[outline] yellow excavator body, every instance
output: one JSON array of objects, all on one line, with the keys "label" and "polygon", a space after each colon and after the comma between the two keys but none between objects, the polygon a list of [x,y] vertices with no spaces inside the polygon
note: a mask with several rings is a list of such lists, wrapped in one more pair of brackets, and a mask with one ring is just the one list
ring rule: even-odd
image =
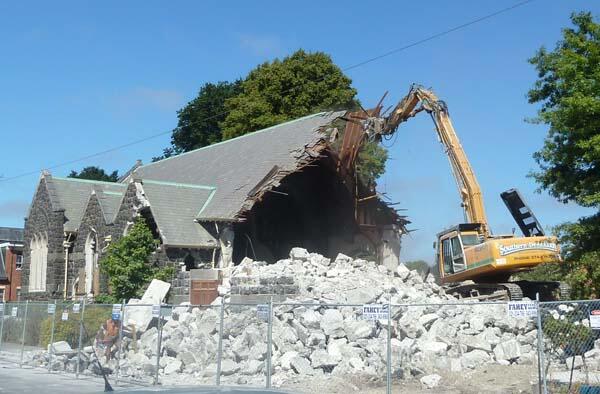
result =
[{"label": "yellow excavator body", "polygon": [[438,240],[437,263],[442,284],[460,282],[470,280],[476,282],[505,282],[513,275],[523,271],[528,271],[542,263],[561,263],[560,249],[556,237],[551,236],[517,237],[511,236],[490,238],[484,241],[476,231],[461,231],[459,227],[440,234]]}]

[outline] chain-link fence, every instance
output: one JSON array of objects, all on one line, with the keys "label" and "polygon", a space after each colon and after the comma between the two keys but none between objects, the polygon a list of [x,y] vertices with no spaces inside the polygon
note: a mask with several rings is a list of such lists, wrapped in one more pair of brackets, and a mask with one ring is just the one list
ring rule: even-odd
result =
[{"label": "chain-link fence", "polygon": [[21,365],[44,368],[51,372],[98,376],[103,373],[113,382],[123,381],[146,385],[216,385],[260,387],[278,387],[299,392],[414,392],[439,386],[460,391],[475,391],[492,387],[497,390],[547,393],[596,392],[600,384],[600,301],[544,302],[461,302],[438,304],[393,304],[385,303],[361,305],[273,302],[269,300],[262,304],[220,304],[207,306],[118,304],[113,305],[87,304],[83,302],[27,302],[2,304],[0,327],[0,359]]},{"label": "chain-link fence", "polygon": [[556,302],[540,303],[540,319],[542,328],[541,339],[543,345],[542,360],[543,367],[542,372],[544,386],[549,393],[577,393],[600,392],[600,301],[576,301],[572,302]]}]

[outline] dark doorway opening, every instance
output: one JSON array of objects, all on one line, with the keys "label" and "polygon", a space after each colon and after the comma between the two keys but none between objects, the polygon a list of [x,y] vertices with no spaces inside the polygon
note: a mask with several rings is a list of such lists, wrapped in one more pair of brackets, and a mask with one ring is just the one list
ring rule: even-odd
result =
[{"label": "dark doorway opening", "polygon": [[353,242],[353,236],[357,231],[352,194],[341,180],[326,158],[287,176],[278,188],[266,193],[262,200],[256,203],[252,209],[245,216],[245,221],[234,226],[236,236],[234,244],[233,259],[237,264],[246,256],[255,259],[271,262],[288,257],[291,247],[302,247],[312,252],[316,252],[326,256],[339,250],[332,250],[335,244]]}]

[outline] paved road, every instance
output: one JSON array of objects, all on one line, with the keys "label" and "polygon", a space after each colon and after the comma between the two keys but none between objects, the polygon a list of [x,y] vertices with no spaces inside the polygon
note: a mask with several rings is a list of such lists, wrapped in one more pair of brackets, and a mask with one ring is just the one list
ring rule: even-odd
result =
[{"label": "paved road", "polygon": [[[77,380],[73,374],[48,373],[47,369],[26,367],[20,368],[13,363],[0,360],[0,394],[9,393],[58,394],[75,394],[102,393],[104,389],[104,381],[100,378],[81,376]],[[145,387],[124,383],[117,385],[111,382],[116,393],[149,394],[161,392],[177,394],[185,394],[192,393],[196,394],[211,393],[234,394],[291,393],[288,391],[268,390],[255,388],[235,387],[178,387],[173,388],[165,387]]]},{"label": "paved road", "polygon": [[[99,393],[104,391],[104,383],[102,379],[91,377],[83,376],[78,379],[73,375],[66,374],[50,373],[46,370],[41,368],[32,368],[28,367],[20,368],[14,364],[0,361],[0,393],[66,394],[85,393]],[[125,390],[136,386],[121,385],[118,387],[114,387],[116,391]]]}]

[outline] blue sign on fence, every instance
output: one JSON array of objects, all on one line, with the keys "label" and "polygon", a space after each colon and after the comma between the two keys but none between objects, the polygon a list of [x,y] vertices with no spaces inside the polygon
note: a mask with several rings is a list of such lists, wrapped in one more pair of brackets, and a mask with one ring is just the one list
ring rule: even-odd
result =
[{"label": "blue sign on fence", "polygon": [[121,318],[121,304],[113,304],[112,313],[112,319],[115,320],[120,320]]}]

